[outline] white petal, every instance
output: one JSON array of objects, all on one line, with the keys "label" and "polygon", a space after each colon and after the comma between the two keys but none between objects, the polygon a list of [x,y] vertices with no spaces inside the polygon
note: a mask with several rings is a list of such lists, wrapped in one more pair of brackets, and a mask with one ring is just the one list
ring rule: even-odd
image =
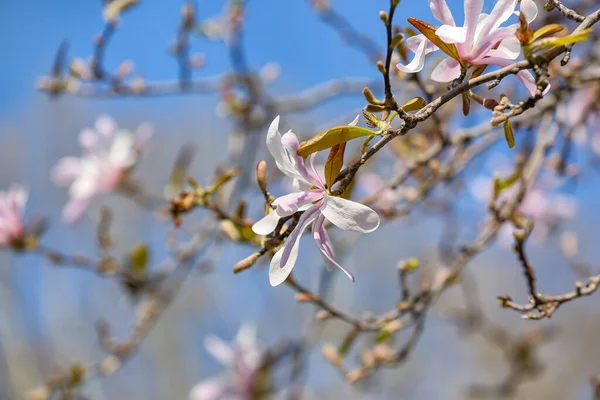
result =
[{"label": "white petal", "polygon": [[243,324],[240,328],[236,337],[236,343],[245,349],[249,349],[255,347],[256,343],[257,331],[257,326],[253,324]]},{"label": "white petal", "polygon": [[210,379],[201,382],[195,385],[191,390],[189,396],[189,400],[220,400],[227,390],[228,386],[225,382],[215,379]]},{"label": "white petal", "polygon": [[98,143],[98,138],[96,132],[89,128],[85,128],[80,132],[79,137],[79,142],[82,148],[89,152],[93,152]]},{"label": "white petal", "polygon": [[447,57],[433,70],[431,75],[431,79],[438,82],[450,82],[459,77],[461,72],[461,68],[459,63],[451,57]]},{"label": "white petal", "polygon": [[533,0],[521,0],[520,7],[520,11],[524,13],[528,23],[531,23],[537,16],[538,12],[538,8],[534,2]]},{"label": "white petal", "polygon": [[291,215],[298,211],[303,207],[321,199],[325,196],[322,191],[303,191],[301,192],[295,192],[278,198],[272,203],[277,207],[276,211],[278,216],[283,217]]},{"label": "white petal", "polygon": [[78,177],[81,172],[81,163],[79,158],[73,157],[64,157],[52,168],[51,173],[51,178],[57,185],[64,186],[72,183]]},{"label": "white petal", "polygon": [[414,53],[415,53],[413,60],[405,66],[401,64],[397,64],[397,68],[401,71],[405,73],[414,73],[418,72],[422,70],[424,66],[425,56],[427,54],[426,47],[429,40],[423,36],[423,39]]},{"label": "white petal", "polygon": [[74,223],[79,220],[89,205],[91,201],[91,197],[86,198],[74,198],[70,200],[64,208],[62,214],[65,221],[70,224]]},{"label": "white petal", "polygon": [[372,232],[379,226],[380,220],[379,216],[375,211],[368,207],[359,203],[338,197],[326,196],[326,205],[322,212],[324,216],[336,226],[344,230],[352,230],[365,233]]},{"label": "white petal", "polygon": [[[320,205],[306,211],[302,217],[294,231],[287,240],[285,246],[278,251],[273,257],[270,264],[269,275],[269,281],[272,286],[276,286],[284,282],[292,271],[298,256],[299,244],[302,234],[308,225],[318,216]],[[285,252],[286,252],[286,258],[285,265],[281,263]]]},{"label": "white petal", "polygon": [[121,131],[114,137],[108,158],[109,162],[113,165],[119,167],[130,167],[135,164],[137,157],[135,149],[135,138],[129,131]]},{"label": "white petal", "polygon": [[360,115],[358,115],[347,125],[350,126],[355,126],[357,125],[359,121]]},{"label": "white petal", "polygon": [[464,24],[465,34],[465,40],[457,42],[446,42],[449,43],[465,43],[467,48],[472,46],[481,12],[483,8],[484,0],[464,0],[464,4],[465,20]]},{"label": "white petal", "polygon": [[[521,46],[519,40],[514,35],[503,40],[499,46],[496,51],[504,54],[506,58],[512,59],[512,60],[516,59],[519,55],[521,51]],[[492,56],[492,54],[489,55]]]},{"label": "white petal", "polygon": [[463,27],[459,27],[448,25],[443,25],[437,29],[435,33],[443,42],[451,44],[454,43],[465,43],[467,35],[467,30]]},{"label": "white petal", "polygon": [[225,342],[221,339],[213,335],[211,335],[206,337],[204,341],[205,347],[213,356],[218,361],[225,366],[232,366],[235,362],[235,352],[230,345]]},{"label": "white petal", "polygon": [[255,223],[252,227],[252,231],[258,235],[267,235],[274,231],[279,221],[280,217],[275,211],[270,211],[267,215]]}]

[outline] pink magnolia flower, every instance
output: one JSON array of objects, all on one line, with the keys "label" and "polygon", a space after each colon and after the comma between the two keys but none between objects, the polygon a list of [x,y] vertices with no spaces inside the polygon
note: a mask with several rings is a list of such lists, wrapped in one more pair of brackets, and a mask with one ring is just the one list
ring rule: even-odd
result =
[{"label": "pink magnolia flower", "polygon": [[[436,30],[436,34],[443,42],[456,45],[461,63],[451,57],[446,57],[432,72],[431,78],[435,81],[442,82],[450,82],[459,77],[463,66],[492,64],[503,67],[509,65],[520,53],[520,44],[515,35],[518,24],[514,24],[506,27],[500,27],[515,11],[517,0],[498,0],[490,14],[482,13],[484,0],[464,0],[465,23],[462,27],[457,26],[453,16],[445,0],[429,0],[429,5],[435,18],[444,24]],[[415,54],[414,59],[407,65],[398,64],[397,68],[406,73],[414,73],[423,70],[425,56],[439,49],[422,34],[407,38],[406,47]],[[524,13],[528,22],[533,21],[537,15],[537,7],[532,0],[521,0],[520,5],[520,11]],[[517,73],[517,78],[524,84],[531,94],[535,93],[536,86],[534,78],[527,70]]]},{"label": "pink magnolia flower", "polygon": [[23,216],[24,207],[28,197],[28,193],[26,189],[20,186],[12,186],[10,190],[6,191],[0,191],[0,245],[8,245],[24,237],[25,231]]},{"label": "pink magnolia flower", "polygon": [[113,192],[127,182],[130,172],[138,162],[141,154],[147,147],[148,140],[152,133],[150,127],[146,124],[141,125],[134,134],[126,130],[119,129],[116,124],[110,117],[102,116],[96,120],[95,129],[85,129],[80,133],[79,140],[83,150],[82,158],[72,157],[64,157],[53,168],[51,172],[52,178],[57,185],[64,186],[70,185],[70,200],[63,210],[63,216],[67,222],[72,223],[80,218],[96,195]]},{"label": "pink magnolia flower", "polygon": [[338,197],[331,196],[323,180],[316,171],[314,165],[315,154],[311,155],[311,168],[307,168],[303,158],[297,155],[299,144],[298,137],[290,130],[282,136],[278,129],[279,117],[276,117],[268,129],[267,138],[267,146],[281,172],[293,180],[295,186],[299,191],[279,197],[272,203],[276,208],[252,226],[253,231],[260,235],[267,235],[275,229],[280,218],[289,216],[299,211],[303,211],[296,227],[287,240],[285,244],[273,257],[270,264],[269,277],[272,287],[281,284],[289,275],[297,260],[300,238],[308,226],[312,224],[313,237],[325,261],[327,268],[331,270],[336,265],[354,282],[353,275],[336,262],[332,244],[324,227],[325,219],[342,229],[368,233],[376,229],[380,222],[378,214],[370,208],[361,204]]},{"label": "pink magnolia flower", "polygon": [[216,400],[220,399],[235,400],[249,400],[255,397],[256,392],[260,389],[258,376],[260,369],[263,352],[256,343],[256,328],[248,325],[243,325],[240,329],[237,336],[230,345],[216,336],[210,336],[205,339],[205,347],[219,362],[230,370],[231,374],[230,379],[220,379],[216,378],[204,380],[193,387],[189,396],[189,400]]}]

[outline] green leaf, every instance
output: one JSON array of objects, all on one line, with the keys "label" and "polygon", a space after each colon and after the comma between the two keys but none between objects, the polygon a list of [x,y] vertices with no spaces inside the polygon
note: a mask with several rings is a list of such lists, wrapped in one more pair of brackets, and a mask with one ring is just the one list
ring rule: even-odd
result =
[{"label": "green leaf", "polygon": [[438,28],[423,21],[415,18],[408,18],[408,22],[410,23],[426,37],[440,49],[449,56],[454,59],[460,62],[460,57],[457,49],[454,44],[448,44],[442,41],[435,33]]},{"label": "green leaf", "polygon": [[403,105],[401,107],[402,110],[406,112],[415,111],[422,109],[427,103],[425,99],[421,97],[414,97],[407,102]]},{"label": "green leaf", "polygon": [[510,119],[507,118],[503,124],[504,128],[504,132],[506,141],[509,147],[509,148],[513,148],[515,144],[514,133],[512,126],[510,122]]},{"label": "green leaf", "polygon": [[382,343],[391,337],[391,333],[387,330],[384,327],[383,329],[379,331],[379,332],[375,338],[374,341],[378,344]]},{"label": "green leaf", "polygon": [[588,39],[589,35],[592,31],[592,28],[585,29],[587,30],[561,37],[555,38],[554,37],[541,39],[535,42],[530,45],[530,49],[534,52],[544,50],[575,43],[583,41]]},{"label": "green leaf", "polygon": [[311,154],[320,151],[330,148],[338,144],[344,143],[350,140],[361,137],[373,135],[374,132],[366,128],[345,125],[332,128],[320,133],[307,141],[302,143],[297,152],[298,155],[305,158]]},{"label": "green leaf", "polygon": [[324,168],[325,178],[326,184],[329,189],[343,166],[343,161],[346,144],[346,142],[336,145],[331,148],[329,155]]},{"label": "green leaf", "polygon": [[557,24],[549,24],[537,30],[533,35],[532,40],[534,41],[551,35],[560,32],[564,30],[564,26]]},{"label": "green leaf", "polygon": [[506,179],[501,179],[498,175],[494,176],[494,185],[493,189],[494,191],[493,195],[496,200],[502,192],[512,186],[516,182],[518,181],[520,175],[519,172],[516,172]]},{"label": "green leaf", "polygon": [[134,246],[129,253],[129,264],[131,268],[135,273],[140,274],[144,274],[148,264],[149,258],[149,250],[147,246],[143,243],[139,243]]}]

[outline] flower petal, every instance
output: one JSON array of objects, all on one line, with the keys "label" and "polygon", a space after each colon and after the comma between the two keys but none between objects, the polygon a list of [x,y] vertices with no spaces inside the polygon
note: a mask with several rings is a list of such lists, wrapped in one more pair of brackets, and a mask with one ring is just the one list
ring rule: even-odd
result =
[{"label": "flower petal", "polygon": [[114,137],[108,158],[109,163],[117,167],[127,168],[132,166],[136,163],[137,155],[135,149],[135,138],[129,131],[119,131]]},{"label": "flower petal", "polygon": [[[492,56],[491,52],[499,51],[502,56],[506,58],[514,59],[520,54],[521,48],[520,44],[515,35],[516,28],[515,24],[510,26],[496,29],[485,37],[478,39],[478,41],[468,56],[469,60],[474,60],[479,59],[487,55]],[[501,42],[498,50],[490,50],[500,42]]]},{"label": "flower petal", "polygon": [[228,387],[227,383],[220,380],[214,379],[210,379],[201,382],[195,385],[191,390],[189,396],[189,400],[218,400],[223,398],[223,396],[227,391]]},{"label": "flower petal", "polygon": [[109,116],[105,115],[101,115],[96,119],[95,126],[96,131],[101,135],[109,139],[115,132],[118,128],[116,122]]},{"label": "flower petal", "polygon": [[205,337],[204,343],[205,347],[210,354],[218,361],[225,366],[230,366],[234,365],[235,361],[235,352],[230,345],[225,342],[221,339],[213,335]]},{"label": "flower petal", "polygon": [[431,42],[423,35],[418,35],[408,39],[414,39],[413,42],[418,42],[418,46],[414,52],[415,54],[413,60],[408,64],[406,66],[401,64],[400,63],[396,65],[399,70],[405,73],[414,73],[418,72],[422,70],[424,66],[425,56],[432,51],[436,49],[432,42]]},{"label": "flower petal", "polygon": [[300,239],[307,226],[318,216],[322,203],[314,206],[303,214],[298,223],[298,225],[287,240],[285,246],[275,253],[270,263],[269,276],[269,281],[272,286],[276,286],[282,283],[286,280],[294,266],[297,259]]},{"label": "flower petal", "polygon": [[62,214],[65,221],[70,224],[74,223],[79,220],[91,202],[92,198],[90,196],[85,198],[74,198],[70,200],[64,208]]},{"label": "flower petal", "polygon": [[275,211],[270,211],[267,215],[255,223],[254,223],[252,227],[252,231],[258,235],[267,235],[274,231],[279,221],[280,217]]},{"label": "flower petal", "polygon": [[337,263],[334,258],[335,256],[333,248],[329,237],[323,225],[325,218],[321,215],[315,221],[313,225],[313,236],[316,244],[321,253],[326,265],[327,269],[331,271],[336,265],[339,268],[354,282],[355,280],[354,276],[347,270]]},{"label": "flower petal", "polygon": [[465,21],[464,25],[465,33],[465,40],[456,43],[465,43],[466,47],[469,48],[473,45],[474,38],[478,23],[483,7],[484,0],[465,0],[464,3]]},{"label": "flower petal", "polygon": [[435,33],[443,42],[451,44],[458,43],[465,43],[467,36],[467,30],[463,27],[459,27],[448,25],[443,25],[437,29]]},{"label": "flower petal", "polygon": [[324,202],[321,202],[314,205],[310,208],[304,212],[300,218],[296,227],[290,235],[285,244],[283,250],[281,257],[280,263],[284,265],[288,263],[289,258],[293,248],[298,246],[300,238],[309,224],[319,215]]},{"label": "flower petal", "polygon": [[441,62],[436,67],[432,72],[431,79],[438,82],[450,82],[459,77],[461,72],[461,67],[459,63],[451,57],[447,57]]},{"label": "flower petal", "polygon": [[310,204],[323,198],[324,194],[320,191],[302,191],[288,194],[280,197],[273,202],[273,205],[277,206],[276,212],[279,217],[289,216],[298,211],[304,206]]},{"label": "flower petal", "polygon": [[368,207],[359,203],[338,197],[327,196],[325,201],[326,205],[322,211],[323,215],[336,226],[344,230],[351,230],[366,233],[374,231],[379,226],[380,220],[379,216],[375,211]]},{"label": "flower petal", "polygon": [[444,24],[449,25],[456,25],[451,12],[445,0],[429,0],[429,5],[432,12],[435,18],[440,21]]},{"label": "flower petal", "polygon": [[525,14],[526,19],[528,23],[531,23],[537,16],[538,12],[538,8],[534,2],[533,0],[521,0],[520,7],[520,11]]},{"label": "flower petal", "polygon": [[81,172],[81,163],[79,158],[73,157],[64,157],[52,168],[51,173],[51,179],[58,185],[63,186],[71,184],[78,177]]},{"label": "flower petal", "polygon": [[517,0],[498,0],[489,16],[485,20],[478,35],[478,40],[485,40],[486,37],[500,26],[504,22],[511,16],[515,8]]}]

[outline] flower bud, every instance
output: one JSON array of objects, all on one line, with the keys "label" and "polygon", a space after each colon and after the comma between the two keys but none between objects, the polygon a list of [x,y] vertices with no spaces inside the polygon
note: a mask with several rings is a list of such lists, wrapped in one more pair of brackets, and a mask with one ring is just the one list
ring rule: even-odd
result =
[{"label": "flower bud", "polygon": [[333,365],[339,368],[342,364],[342,360],[337,349],[332,345],[330,344],[325,344],[322,349],[322,353],[325,358]]},{"label": "flower bud", "polygon": [[236,274],[241,272],[252,267],[260,257],[262,255],[258,252],[252,254],[246,258],[240,261],[234,266],[233,271]]}]

